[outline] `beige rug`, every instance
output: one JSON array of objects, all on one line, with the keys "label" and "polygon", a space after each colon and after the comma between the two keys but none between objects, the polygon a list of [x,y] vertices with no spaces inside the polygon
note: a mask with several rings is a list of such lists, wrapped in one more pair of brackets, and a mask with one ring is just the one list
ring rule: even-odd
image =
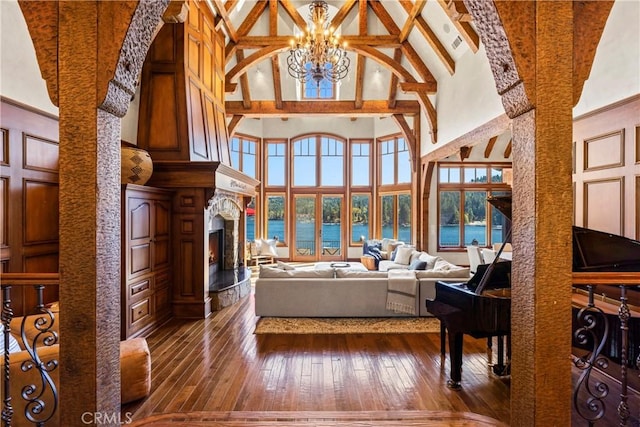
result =
[{"label": "beige rug", "polygon": [[391,318],[286,318],[262,317],[258,320],[254,334],[352,334],[375,333],[434,333],[440,331],[439,321],[435,318],[429,317]]}]

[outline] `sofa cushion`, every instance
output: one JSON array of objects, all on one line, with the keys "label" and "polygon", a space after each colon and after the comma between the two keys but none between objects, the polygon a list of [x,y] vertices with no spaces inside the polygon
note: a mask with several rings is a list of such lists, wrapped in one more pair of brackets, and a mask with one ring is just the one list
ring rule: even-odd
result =
[{"label": "sofa cushion", "polygon": [[420,270],[416,271],[416,276],[418,279],[437,278],[463,278],[468,280],[470,275],[469,268],[465,267],[459,267],[455,269],[445,270],[438,270],[434,269],[428,270]]},{"label": "sofa cushion", "polygon": [[422,261],[420,259],[416,259],[410,263],[408,269],[411,270],[425,270],[426,267],[428,262]]},{"label": "sofa cushion", "polygon": [[418,258],[422,261],[426,261],[427,265],[425,269],[428,270],[433,269],[437,260],[441,259],[440,257],[436,256],[429,255],[429,254],[425,252],[421,252],[419,257]]},{"label": "sofa cushion", "polygon": [[281,261],[277,261],[277,268],[279,268],[282,270],[295,270],[295,267],[291,265]]},{"label": "sofa cushion", "polygon": [[409,265],[410,263],[411,255],[415,250],[413,247],[409,246],[401,246],[397,248],[397,253],[395,259],[395,263],[405,265]]},{"label": "sofa cushion", "polygon": [[379,271],[366,271],[368,272],[361,271],[357,271],[345,269],[338,269],[336,274],[338,278],[361,278],[365,279],[370,278],[368,279],[379,278],[387,278],[387,272]]},{"label": "sofa cushion", "polygon": [[283,270],[279,268],[271,267],[260,265],[259,278],[333,278],[334,270],[332,269],[304,270],[300,269],[288,270]]},{"label": "sofa cushion", "polygon": [[277,257],[278,255],[276,248],[277,241],[271,240],[259,239],[260,243],[258,249],[258,254],[261,255],[272,256]]}]

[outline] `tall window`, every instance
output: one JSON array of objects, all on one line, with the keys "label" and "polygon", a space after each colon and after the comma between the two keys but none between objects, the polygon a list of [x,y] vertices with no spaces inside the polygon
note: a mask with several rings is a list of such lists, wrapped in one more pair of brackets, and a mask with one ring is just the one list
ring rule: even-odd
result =
[{"label": "tall window", "polygon": [[256,160],[257,150],[257,140],[241,136],[234,136],[231,140],[231,146],[230,150],[231,156],[231,161],[233,168],[241,171],[252,178],[256,178],[257,174],[257,164]]},{"label": "tall window", "polygon": [[367,142],[351,142],[351,187],[360,186],[371,186],[371,143]]},{"label": "tall window", "polygon": [[410,155],[408,146],[404,138],[400,136],[396,136],[383,139],[379,143],[379,173],[381,185],[411,184],[411,177],[412,169],[410,159]]},{"label": "tall window", "polygon": [[266,236],[270,239],[275,239],[281,242],[286,242],[286,210],[285,208],[286,204],[284,195],[274,195],[276,194],[266,196],[266,218],[267,222],[266,231]]},{"label": "tall window", "polygon": [[385,194],[380,197],[381,207],[381,238],[394,238],[407,243],[411,243],[411,206],[412,204],[410,191],[396,194]]},{"label": "tall window", "polygon": [[363,239],[367,241],[370,237],[370,210],[371,196],[367,194],[355,194],[351,196],[351,243],[360,243]]},{"label": "tall window", "polygon": [[293,144],[293,153],[294,157],[293,164],[293,186],[317,186],[316,179],[316,137],[308,137],[295,141]]},{"label": "tall window", "polygon": [[266,187],[284,187],[286,182],[286,142],[272,142],[270,141],[266,143],[267,150],[266,169]]},{"label": "tall window", "polygon": [[503,233],[505,222],[504,216],[487,202],[487,196],[492,195],[501,195],[510,194],[510,189],[503,181],[501,165],[457,165],[440,164],[438,174],[438,190],[439,224],[438,244],[440,248],[462,248],[468,245],[490,246],[494,243],[502,242],[504,238]]},{"label": "tall window", "polygon": [[321,186],[344,186],[344,143],[341,141],[334,138],[322,136],[321,139]]}]

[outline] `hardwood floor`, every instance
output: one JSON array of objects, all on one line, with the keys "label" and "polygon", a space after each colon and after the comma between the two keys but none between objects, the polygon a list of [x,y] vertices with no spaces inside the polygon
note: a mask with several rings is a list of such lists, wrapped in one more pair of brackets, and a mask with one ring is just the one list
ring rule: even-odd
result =
[{"label": "hardwood floor", "polygon": [[[240,411],[265,414],[274,411],[301,411],[307,414],[291,417],[292,425],[319,425],[292,423],[323,410],[325,420],[337,420],[348,411],[361,413],[362,420],[370,419],[371,414],[411,413],[416,418],[420,413],[427,421],[429,413],[413,411],[440,411],[469,412],[507,423],[510,418],[509,378],[500,378],[493,375],[487,365],[486,340],[477,340],[465,337],[465,357],[461,391],[451,391],[446,386],[449,362],[441,360],[438,334],[272,335],[253,335],[256,319],[252,294],[234,305],[215,313],[209,319],[194,321],[171,321],[147,337],[152,356],[152,392],[148,398],[123,407],[123,420],[129,412],[134,421],[145,419],[167,420],[160,414],[214,411],[228,418],[228,411]],[[343,424],[322,423],[327,426],[340,425],[376,426],[400,424],[385,424],[379,420],[371,423]],[[182,425],[198,425],[195,414],[189,423],[184,416]],[[450,419],[442,425],[478,425],[472,422],[457,424]],[[408,419],[406,425],[435,425],[430,422],[408,424]],[[254,424],[247,423],[234,425],[275,425],[266,423]]]}]

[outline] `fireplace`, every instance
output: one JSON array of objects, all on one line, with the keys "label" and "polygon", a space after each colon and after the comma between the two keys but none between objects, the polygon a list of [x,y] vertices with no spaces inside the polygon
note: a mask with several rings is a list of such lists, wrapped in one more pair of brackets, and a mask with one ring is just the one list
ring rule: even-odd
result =
[{"label": "fireplace", "polygon": [[243,216],[240,209],[242,201],[237,195],[216,191],[214,196],[209,202],[208,214],[209,220],[208,246],[209,250],[209,292],[213,310],[218,310],[234,303],[250,292],[250,272],[244,266],[242,262],[243,258],[242,254],[244,250],[240,236],[240,220]]}]

